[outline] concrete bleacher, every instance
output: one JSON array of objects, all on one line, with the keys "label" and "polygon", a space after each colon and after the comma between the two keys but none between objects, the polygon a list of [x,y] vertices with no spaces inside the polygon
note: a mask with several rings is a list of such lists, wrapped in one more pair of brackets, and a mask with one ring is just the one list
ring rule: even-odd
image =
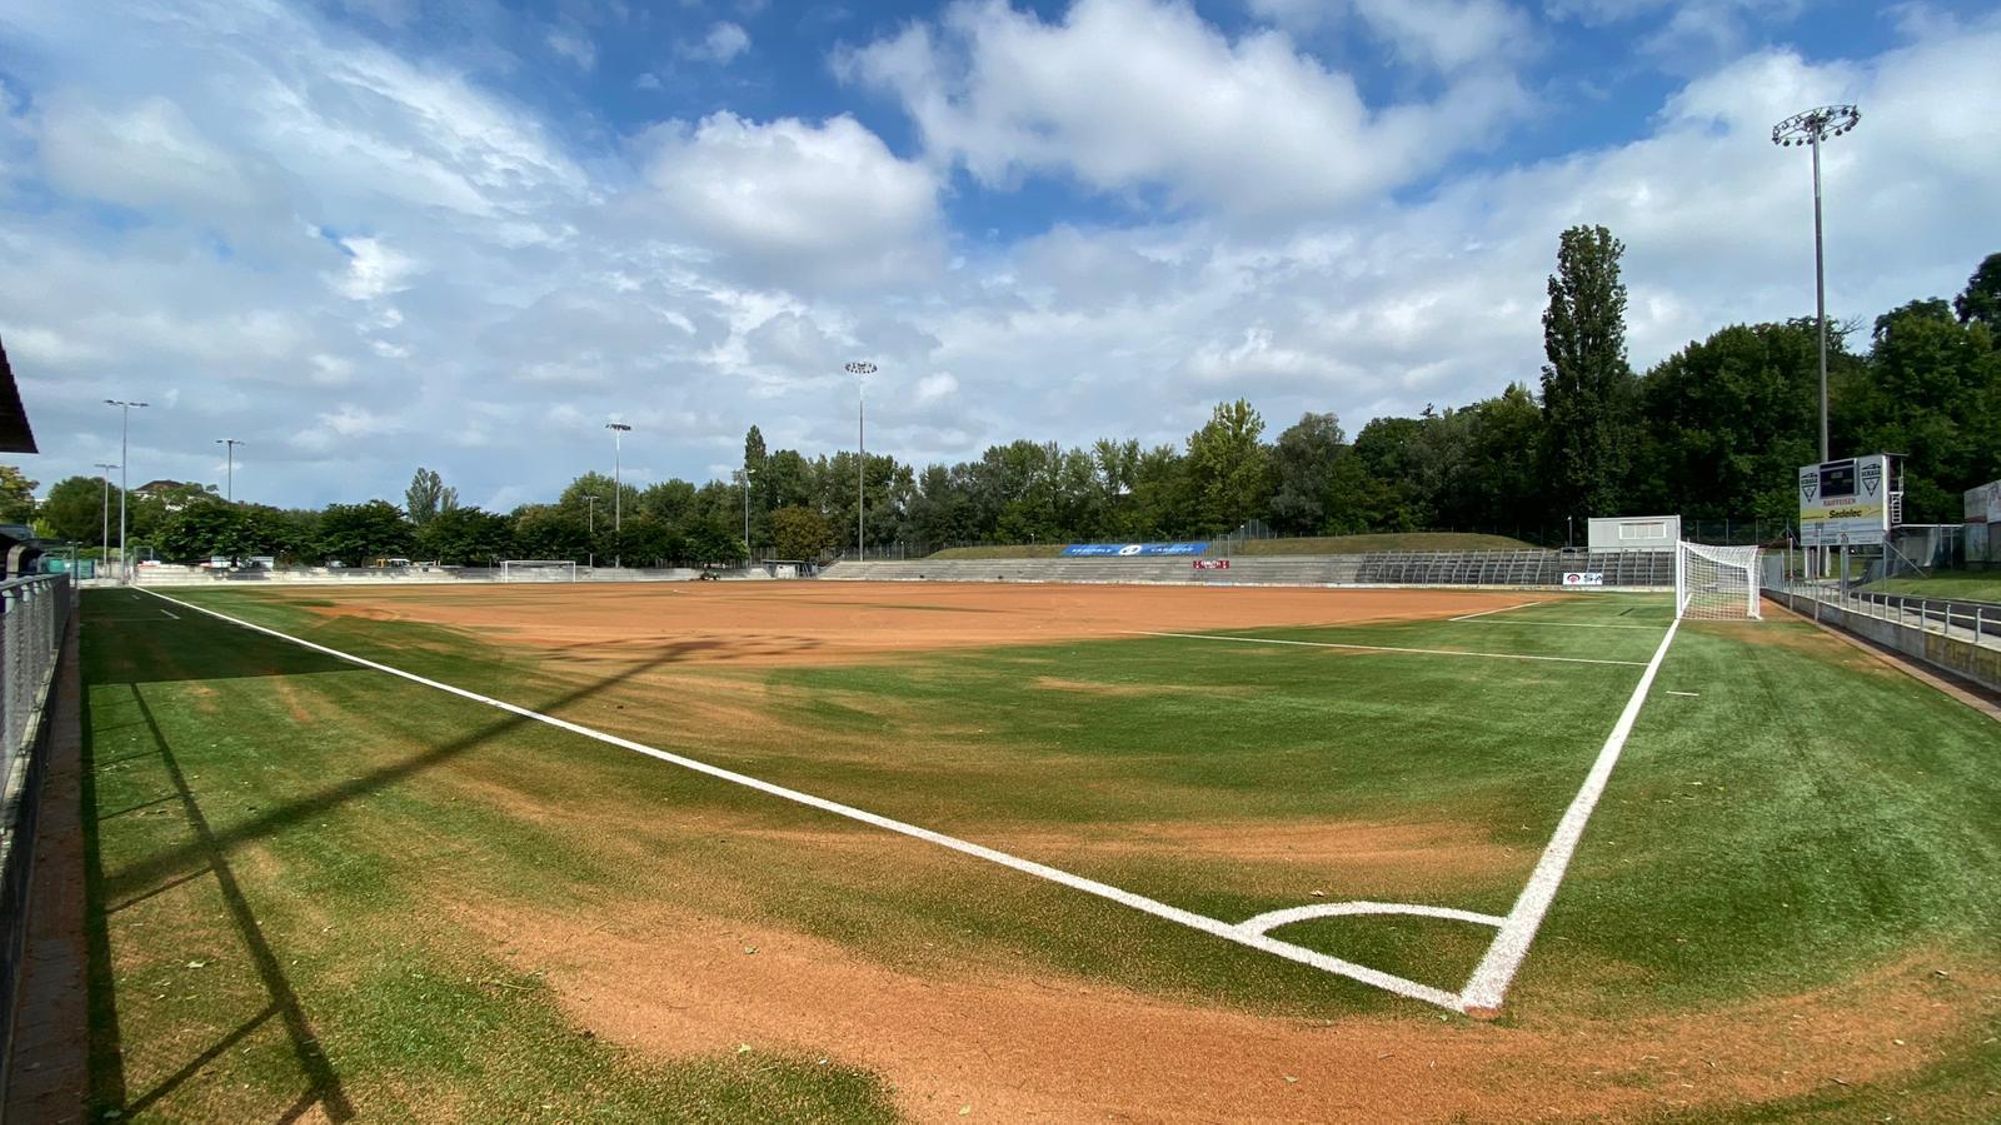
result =
[{"label": "concrete bleacher", "polygon": [[966,560],[952,559],[835,563],[821,570],[822,579],[856,581],[902,581],[1169,584],[1223,586],[1265,586],[1428,585],[1486,587],[1560,587],[1566,570],[1602,573],[1607,588],[1672,588],[1674,559],[1672,551],[1567,552],[1543,550],[1500,551],[1384,552],[1362,555],[1253,556],[1231,558],[1229,569],[1196,570],[1189,558],[1110,557]]}]

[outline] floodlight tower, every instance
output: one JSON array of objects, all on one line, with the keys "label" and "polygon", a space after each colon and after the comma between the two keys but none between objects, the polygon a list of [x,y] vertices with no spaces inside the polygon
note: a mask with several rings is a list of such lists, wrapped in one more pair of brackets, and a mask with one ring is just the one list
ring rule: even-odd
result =
[{"label": "floodlight tower", "polygon": [[[614,433],[615,454],[614,491],[614,531],[616,537],[622,530],[622,435],[633,430],[630,425],[618,422],[608,422],[605,427]],[[622,541],[615,555],[614,568],[622,567]]]},{"label": "floodlight tower", "polygon": [[875,363],[864,361],[846,363],[844,369],[857,377],[858,395],[858,453],[857,486],[858,503],[857,518],[857,561],[865,559],[864,534],[865,493],[864,488],[866,455],[865,450],[865,377],[878,372]]},{"label": "floodlight tower", "polygon": [[[108,555],[109,545],[109,485],[108,472],[119,467],[116,463],[94,463],[100,469],[103,486],[103,503],[102,526],[100,543],[101,551]],[[101,555],[100,562],[104,561]]]},{"label": "floodlight tower", "polygon": [[126,544],[127,520],[127,497],[129,454],[129,417],[131,409],[149,407],[145,402],[106,399],[105,404],[121,408],[121,492],[120,505],[119,566],[121,581],[130,583],[131,575]]},{"label": "floodlight tower", "polygon": [[226,500],[233,504],[233,452],[235,447],[245,443],[238,439],[226,438],[224,439],[215,439],[215,444],[224,444],[226,448],[227,459],[226,482]]},{"label": "floodlight tower", "polygon": [[1829,438],[1827,355],[1827,323],[1825,303],[1822,202],[1820,148],[1823,141],[1850,131],[1859,123],[1859,111],[1853,104],[1823,106],[1798,113],[1773,126],[1772,142],[1782,147],[1805,146],[1811,148],[1816,272],[1816,300],[1818,331],[1818,358],[1820,393],[1820,460],[1824,462],[1830,459]]}]

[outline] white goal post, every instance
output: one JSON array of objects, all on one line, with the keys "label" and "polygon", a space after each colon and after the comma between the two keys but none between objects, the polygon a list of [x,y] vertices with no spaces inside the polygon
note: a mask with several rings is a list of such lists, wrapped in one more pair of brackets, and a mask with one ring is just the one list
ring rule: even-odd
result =
[{"label": "white goal post", "polygon": [[1760,606],[1759,551],[1757,547],[1724,547],[1680,541],[1677,545],[1675,574],[1677,618],[1720,620],[1761,619]]},{"label": "white goal post", "polygon": [[499,581],[508,582],[553,582],[577,580],[577,564],[572,560],[501,560]]}]

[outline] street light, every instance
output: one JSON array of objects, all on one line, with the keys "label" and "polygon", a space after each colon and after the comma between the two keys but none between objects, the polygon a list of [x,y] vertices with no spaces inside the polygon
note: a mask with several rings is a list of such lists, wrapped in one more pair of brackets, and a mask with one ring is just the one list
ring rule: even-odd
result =
[{"label": "street light", "polygon": [[865,559],[864,534],[865,494],[864,489],[865,453],[865,377],[877,372],[878,368],[873,362],[857,361],[845,364],[844,369],[857,377],[858,395],[858,441],[857,492],[858,499],[857,522],[857,561]]},{"label": "street light", "polygon": [[1824,140],[1851,131],[1859,121],[1859,112],[1854,105],[1828,105],[1798,113],[1774,126],[1771,135],[1773,143],[1782,147],[1809,146],[1812,153],[1812,164],[1820,400],[1820,459],[1823,463],[1830,458],[1828,409],[1827,324],[1825,301],[1820,146]]},{"label": "street light", "polygon": [[128,582],[132,579],[128,558],[126,537],[127,527],[127,497],[129,454],[129,411],[134,408],[146,408],[150,404],[143,402],[106,399],[105,404],[121,408],[121,486],[120,509],[119,566],[121,581]]},{"label": "street light", "polygon": [[737,471],[733,474],[741,486],[743,497],[744,523],[744,542],[746,549],[746,564],[750,556],[750,527],[749,471],[747,467]]},{"label": "street light", "polygon": [[120,467],[111,463],[94,463],[100,469],[103,486],[103,512],[100,545],[103,556],[108,556],[109,546],[109,488],[108,471]]},{"label": "street light", "polygon": [[[614,530],[617,537],[622,530],[622,435],[633,430],[630,425],[618,422],[608,422],[605,427],[614,433],[615,450],[614,497]],[[615,553],[614,568],[622,568],[622,541],[619,545],[619,552]]]},{"label": "street light", "polygon": [[224,439],[215,439],[215,444],[225,444],[227,456],[226,499],[233,504],[233,450],[238,445],[245,444],[242,440],[226,438]]}]

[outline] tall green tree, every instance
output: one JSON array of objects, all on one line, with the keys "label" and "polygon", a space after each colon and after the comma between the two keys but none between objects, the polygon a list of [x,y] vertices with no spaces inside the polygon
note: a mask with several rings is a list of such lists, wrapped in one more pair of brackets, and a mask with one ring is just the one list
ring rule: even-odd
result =
[{"label": "tall green tree", "polygon": [[1307,413],[1278,437],[1272,455],[1274,490],[1270,504],[1271,522],[1279,531],[1295,534],[1317,534],[1323,531],[1333,496],[1338,462],[1352,455],[1337,416],[1332,413]]},{"label": "tall green tree", "polygon": [[51,487],[38,513],[40,523],[51,537],[83,544],[101,545],[106,521],[107,495],[114,519],[118,495],[116,485],[107,487],[99,477],[71,476]]},{"label": "tall green tree", "polygon": [[386,501],[376,499],[357,504],[332,504],[325,509],[320,522],[320,545],[325,555],[351,566],[367,565],[380,558],[407,557],[414,548],[414,528],[405,520],[403,511]]},{"label": "tall green tree", "polygon": [[1955,300],[1953,307],[1959,321],[1963,324],[1979,323],[1986,326],[1994,343],[2001,343],[2001,253],[1987,255],[1969,279],[1965,289]]},{"label": "tall green tree", "polygon": [[492,565],[494,561],[514,557],[513,522],[505,516],[472,506],[443,509],[419,527],[416,538],[418,551],[424,558],[450,565],[485,567]]},{"label": "tall green tree", "polygon": [[1624,246],[1603,226],[1577,226],[1560,235],[1556,272],[1548,278],[1548,304],[1543,316],[1546,362],[1542,374],[1547,476],[1559,513],[1606,516],[1618,514],[1623,505],[1623,482],[1628,478],[1635,386],[1625,347],[1626,288],[1619,275]]},{"label": "tall green tree", "polygon": [[439,514],[458,508],[457,489],[444,486],[440,473],[420,466],[416,471],[406,493],[405,510],[411,522],[421,529]]},{"label": "tall green tree", "polygon": [[802,506],[792,506],[779,509],[771,514],[771,524],[774,548],[779,559],[817,561],[835,542],[833,528],[819,512]]},{"label": "tall green tree", "polygon": [[1270,491],[1270,449],[1261,442],[1264,420],[1246,399],[1216,405],[1209,421],[1188,438],[1188,472],[1196,504],[1195,521],[1205,533],[1226,533],[1253,518],[1262,518]]},{"label": "tall green tree", "polygon": [[34,491],[38,482],[28,478],[18,467],[0,464],[0,523],[27,524],[32,521],[35,511]]}]

